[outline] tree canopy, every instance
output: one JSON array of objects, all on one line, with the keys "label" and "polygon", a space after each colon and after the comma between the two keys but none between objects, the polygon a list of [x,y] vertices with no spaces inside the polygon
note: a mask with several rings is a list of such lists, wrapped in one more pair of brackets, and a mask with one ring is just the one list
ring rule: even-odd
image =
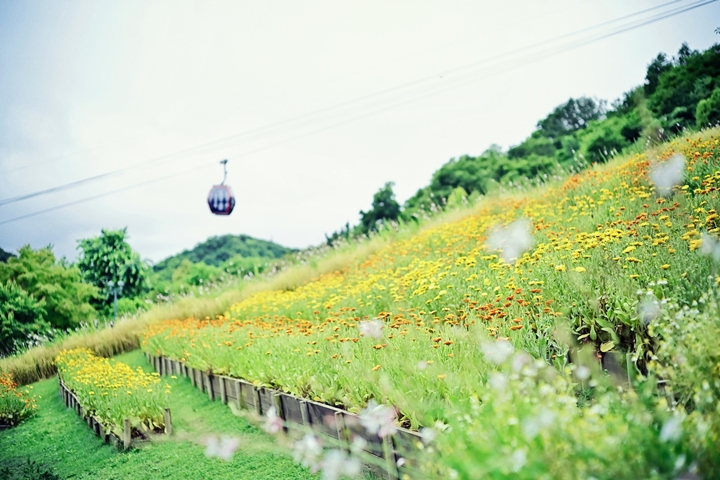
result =
[{"label": "tree canopy", "polygon": [[360,210],[360,228],[362,232],[366,234],[377,229],[379,224],[385,221],[397,221],[400,216],[401,208],[395,197],[393,190],[394,182],[388,182],[374,194],[371,209],[366,212]]},{"label": "tree canopy", "polygon": [[[27,245],[20,248],[17,257],[10,258],[7,263],[0,263],[0,281],[11,291],[20,288],[33,298],[43,302],[44,313],[43,317],[53,328],[72,328],[94,316],[95,311],[91,303],[98,295],[98,289],[84,281],[80,270],[64,261],[57,261],[50,247],[33,250]],[[7,287],[9,281],[14,287]]]},{"label": "tree canopy", "polygon": [[39,301],[11,280],[0,282],[0,355],[6,355],[12,353],[16,348],[17,344],[25,341],[33,334],[38,335],[52,327],[45,319],[46,312],[44,299]]},{"label": "tree canopy", "polygon": [[109,288],[110,281],[117,285],[121,280],[124,284],[123,289],[123,295],[127,297],[137,297],[147,289],[147,279],[150,268],[130,246],[127,242],[127,228],[116,230],[101,230],[101,236],[78,240],[78,247],[80,254],[77,264],[86,281],[98,288],[104,305],[111,305],[113,296]]},{"label": "tree canopy", "polygon": [[[477,156],[465,155],[450,159],[433,174],[429,184],[410,197],[399,211],[392,207],[386,218],[412,219],[422,212],[445,208],[452,193],[461,189],[471,196],[484,194],[497,185],[514,185],[562,172],[575,171],[594,163],[601,163],[639,141],[652,143],[662,141],[669,132],[676,132],[683,128],[701,128],[720,121],[720,45],[715,45],[703,52],[696,51],[683,44],[674,58],[660,52],[647,66],[644,84],[636,87],[617,100],[608,108],[606,101],[584,96],[570,99],[554,108],[547,116],[538,122],[536,130],[520,144],[510,147],[505,153],[499,146],[492,146]],[[325,237],[330,245],[339,239],[370,232],[378,219],[377,212],[383,212],[385,207],[376,209],[374,205],[370,212],[361,212],[361,223],[354,227],[348,224],[341,230]],[[391,192],[386,185],[374,198]]]}]

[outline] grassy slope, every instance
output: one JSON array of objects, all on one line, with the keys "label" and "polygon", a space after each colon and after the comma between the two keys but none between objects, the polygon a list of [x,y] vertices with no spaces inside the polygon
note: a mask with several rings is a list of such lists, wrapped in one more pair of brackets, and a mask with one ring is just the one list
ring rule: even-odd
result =
[{"label": "grassy slope", "polygon": [[[51,471],[62,478],[92,478],[96,479],[151,478],[193,479],[202,478],[305,479],[318,477],[298,465],[265,434],[249,424],[245,419],[236,416],[220,402],[210,402],[206,396],[192,387],[189,380],[182,378],[177,380],[167,379],[173,386],[170,398],[175,436],[168,440],[162,438],[140,448],[121,454],[99,440],[72,410],[67,409],[58,397],[56,379],[49,379],[34,384],[34,394],[40,396],[37,415],[15,428],[0,433],[0,476],[11,474],[10,478],[30,478],[26,467],[29,459],[42,467],[34,471]],[[241,437],[242,443],[232,462],[206,457],[199,439],[208,434],[227,434]],[[136,351],[116,358],[134,367],[139,366],[147,370],[152,370],[140,352]]]},{"label": "grassy slope", "polygon": [[386,233],[360,243],[352,243],[334,250],[322,250],[301,264],[297,264],[271,277],[229,284],[217,290],[208,291],[205,295],[196,297],[184,297],[167,304],[158,304],[137,317],[123,320],[112,329],[108,328],[78,332],[55,342],[33,348],[19,355],[0,359],[0,372],[11,374],[18,383],[25,385],[56,374],[54,360],[61,350],[82,347],[91,349],[99,355],[108,357],[139,348],[139,335],[147,326],[157,321],[172,318],[196,318],[213,317],[226,311],[232,305],[256,293],[271,290],[290,290],[307,283],[328,272],[339,270],[346,264],[366,258],[379,250],[389,242],[393,232]]}]

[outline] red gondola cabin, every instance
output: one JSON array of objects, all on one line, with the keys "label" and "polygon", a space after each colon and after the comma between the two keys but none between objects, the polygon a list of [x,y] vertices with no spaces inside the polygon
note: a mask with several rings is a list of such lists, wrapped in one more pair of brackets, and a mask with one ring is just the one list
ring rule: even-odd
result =
[{"label": "red gondola cabin", "polygon": [[207,201],[210,209],[213,214],[220,215],[230,215],[234,209],[235,203],[235,199],[230,186],[224,185],[227,175],[227,169],[226,171],[227,159],[220,162],[223,166],[224,174],[223,182],[219,185],[214,185],[210,190]]},{"label": "red gondola cabin", "polygon": [[225,185],[214,185],[210,191],[208,197],[208,204],[212,213],[218,215],[230,215],[234,209],[235,201],[231,188]]}]

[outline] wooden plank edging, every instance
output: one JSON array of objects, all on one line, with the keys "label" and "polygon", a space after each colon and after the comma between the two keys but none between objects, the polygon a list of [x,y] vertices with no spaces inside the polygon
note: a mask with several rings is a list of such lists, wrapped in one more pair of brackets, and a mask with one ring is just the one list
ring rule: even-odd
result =
[{"label": "wooden plank edging", "polygon": [[[234,404],[240,409],[252,409],[259,415],[267,413],[263,406],[263,399],[269,397],[271,406],[275,407],[277,415],[287,423],[293,423],[309,429],[316,435],[328,436],[340,441],[343,447],[348,449],[352,434],[362,436],[367,442],[366,452],[384,459],[386,463],[386,474],[388,479],[393,480],[401,478],[404,468],[397,467],[397,462],[402,456],[402,443],[412,445],[412,442],[422,442],[421,434],[398,426],[398,434],[402,436],[404,441],[396,441],[394,437],[386,437],[382,439],[378,437],[370,438],[360,433],[357,428],[352,433],[348,422],[359,426],[359,415],[325,404],[293,395],[277,390],[256,386],[242,379],[209,373],[192,368],[181,362],[164,357],[154,357],[149,354],[153,367],[163,365],[166,359],[172,367],[163,371],[187,372],[194,387],[207,393],[210,400],[220,399],[222,403],[230,404],[229,395],[233,396]],[[284,407],[293,403],[299,407],[300,416],[287,414]],[[249,390],[252,392],[250,404],[244,392]],[[216,393],[213,383],[214,378],[218,381],[218,388]],[[329,425],[324,421],[331,417],[333,425]]]},{"label": "wooden plank edging", "polygon": [[[74,409],[95,435],[100,437],[106,443],[110,443],[119,449],[126,450],[132,445],[132,430],[129,419],[124,419],[124,430],[122,439],[109,428],[104,425],[95,415],[85,415],[80,402],[75,393],[68,387],[64,383],[60,375],[58,373],[59,395],[67,407]],[[173,431],[170,409],[165,407],[164,411],[165,429],[165,434],[171,435]]]}]

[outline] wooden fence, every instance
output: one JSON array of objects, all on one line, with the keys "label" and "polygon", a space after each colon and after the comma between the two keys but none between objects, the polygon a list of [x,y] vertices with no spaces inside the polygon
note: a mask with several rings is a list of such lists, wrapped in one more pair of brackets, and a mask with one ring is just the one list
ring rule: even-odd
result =
[{"label": "wooden fence", "polygon": [[[82,417],[87,423],[88,427],[92,429],[97,436],[101,437],[105,443],[110,443],[118,449],[127,450],[133,442],[138,443],[137,439],[133,440],[131,424],[129,419],[124,419],[123,426],[123,436],[121,438],[110,429],[103,425],[98,418],[93,415],[87,415],[75,393],[65,385],[59,374],[58,376],[59,390],[59,394],[68,408],[74,409],[78,415]],[[172,420],[169,408],[164,408],[165,434],[172,434]]]},{"label": "wooden fence", "polygon": [[[361,437],[367,442],[364,450],[382,461],[385,466],[384,473],[388,479],[395,480],[407,475],[411,478],[417,478],[417,472],[413,469],[412,452],[418,453],[417,444],[422,441],[419,433],[400,427],[395,435],[382,438],[376,435],[370,435],[360,423],[358,415],[325,404],[302,398],[281,391],[256,386],[244,380],[205,372],[188,366],[181,362],[165,357],[155,357],[146,353],[146,357],[160,375],[174,375],[187,377],[195,387],[206,393],[210,400],[219,400],[226,404],[233,404],[239,409],[246,409],[254,411],[259,415],[265,415],[271,407],[275,407],[278,416],[288,423],[302,426],[320,437],[330,437],[348,449],[353,438],[357,436]],[[398,461],[402,458],[406,459],[402,465],[398,467]]]}]

